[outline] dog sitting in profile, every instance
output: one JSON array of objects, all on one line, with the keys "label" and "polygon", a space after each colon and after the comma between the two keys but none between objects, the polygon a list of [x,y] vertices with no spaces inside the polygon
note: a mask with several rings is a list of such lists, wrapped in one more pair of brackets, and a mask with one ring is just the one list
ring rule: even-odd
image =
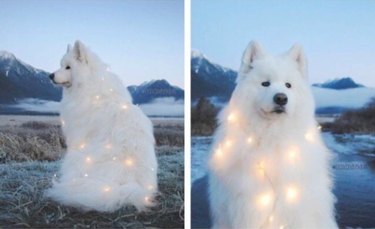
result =
[{"label": "dog sitting in profile", "polygon": [[157,163],[154,148],[154,140],[152,123],[138,107],[133,105],[131,97],[129,93],[117,76],[109,72],[106,65],[80,42],[76,41],[73,48],[68,47],[67,53],[62,57],[60,69],[49,76],[55,84],[63,86],[63,96],[60,113],[62,121],[62,127],[67,143],[67,152],[63,160],[60,172],[61,176],[47,192],[48,196],[66,205],[74,206],[86,210],[94,210],[106,212],[110,212],[118,209],[125,205],[134,205],[137,209],[142,210],[153,205],[153,198],[157,190]]}]

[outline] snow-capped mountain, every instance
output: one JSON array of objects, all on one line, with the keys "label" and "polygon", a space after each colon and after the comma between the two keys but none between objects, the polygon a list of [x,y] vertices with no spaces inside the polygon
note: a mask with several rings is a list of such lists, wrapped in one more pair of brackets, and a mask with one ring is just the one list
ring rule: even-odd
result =
[{"label": "snow-capped mountain", "polygon": [[324,88],[335,89],[337,90],[355,88],[364,87],[364,86],[355,82],[354,81],[354,80],[349,77],[345,77],[343,78],[337,78],[333,80],[330,80],[320,84],[319,83],[315,84],[312,85],[312,86]]},{"label": "snow-capped mountain", "polygon": [[208,60],[201,52],[195,50],[190,54],[192,55],[191,62],[191,86],[192,90],[191,92],[192,100],[195,100],[201,97],[211,97],[215,96],[220,100],[226,101],[230,98],[231,94],[235,87],[235,80],[237,76],[236,72],[228,68],[225,68]]},{"label": "snow-capped mountain", "polygon": [[28,98],[35,98],[45,100],[59,101],[61,98],[61,89],[56,87],[51,83],[47,72],[35,68],[25,63],[18,59],[11,53],[4,51],[0,51],[0,103],[16,103],[18,100]]},{"label": "snow-capped mountain", "polygon": [[129,86],[128,89],[131,94],[133,98],[133,103],[137,104],[141,104],[148,103],[154,100],[154,99],[168,97],[172,97],[176,100],[179,100],[184,99],[184,91],[180,88],[176,86],[174,86],[168,83],[169,82],[164,79],[160,79],[162,80],[153,80],[146,82],[145,82],[138,86],[132,85],[134,86]]},{"label": "snow-capped mountain", "polygon": [[[196,99],[200,97],[207,97],[218,106],[222,106],[223,105],[222,101],[228,101],[235,86],[235,81],[237,74],[237,72],[210,62],[203,54],[197,51],[193,51],[191,61],[191,83],[193,104]],[[360,108],[366,105],[371,99],[375,97],[375,88],[369,88],[355,82],[351,78],[347,77],[328,81],[322,84],[314,84],[311,86],[317,108],[315,112],[324,114],[331,113],[340,113],[349,109],[353,109]]]}]

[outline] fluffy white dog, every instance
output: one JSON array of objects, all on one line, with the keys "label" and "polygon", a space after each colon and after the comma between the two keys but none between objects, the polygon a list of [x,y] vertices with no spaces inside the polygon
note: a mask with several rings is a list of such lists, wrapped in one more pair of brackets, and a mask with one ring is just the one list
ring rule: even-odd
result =
[{"label": "fluffy white dog", "polygon": [[335,198],[331,191],[332,186],[330,164],[331,155],[322,141],[314,116],[314,103],[307,80],[305,56],[299,46],[294,46],[285,54],[278,56],[267,55],[256,42],[251,42],[243,54],[241,67],[238,74],[237,86],[228,105],[221,113],[219,119],[220,125],[215,134],[215,139],[210,159],[209,189],[210,203],[213,220],[213,228],[233,228],[266,229],[270,228],[281,229],[326,229],[337,228],[334,210],[334,204]]},{"label": "fluffy white dog", "polygon": [[61,167],[61,177],[54,183],[52,188],[48,190],[47,195],[64,204],[77,207],[86,210],[94,210],[106,212],[114,211],[125,205],[134,205],[137,209],[142,210],[153,204],[153,197],[157,190],[157,163],[154,150],[154,140],[152,124],[139,108],[132,104],[131,96],[118,78],[113,74],[107,71],[107,66],[94,54],[85,47],[81,42],[76,41],[73,48],[68,47],[67,52],[62,59],[61,68],[49,76],[55,83],[64,86],[61,108],[62,127],[67,143],[67,151]]}]

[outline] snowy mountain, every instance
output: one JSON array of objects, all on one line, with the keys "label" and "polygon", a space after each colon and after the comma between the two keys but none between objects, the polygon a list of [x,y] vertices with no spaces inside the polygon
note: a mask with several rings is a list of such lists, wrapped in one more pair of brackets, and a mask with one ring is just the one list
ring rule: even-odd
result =
[{"label": "snowy mountain", "polygon": [[332,80],[330,80],[324,83],[318,84],[313,84],[312,86],[324,88],[335,89],[337,90],[355,88],[364,87],[363,85],[359,84],[357,84],[354,80],[349,77],[345,77],[343,78],[339,78]]},{"label": "snowy mountain", "polygon": [[230,98],[231,94],[235,87],[235,81],[237,76],[236,72],[228,68],[225,68],[208,60],[201,52],[195,50],[190,54],[192,55],[191,62],[191,86],[192,90],[191,92],[192,100],[195,100],[201,97],[211,97],[215,96],[220,100],[226,101]]},{"label": "snowy mountain", "polygon": [[27,98],[36,98],[46,100],[59,101],[61,98],[61,90],[53,85],[48,77],[49,73],[32,67],[16,58],[13,54],[5,51],[0,51],[0,103],[15,103],[17,100]]},{"label": "snowy mountain", "polygon": [[133,98],[133,103],[137,104],[141,104],[148,103],[156,99],[160,98],[171,97],[175,99],[175,100],[179,100],[184,99],[184,91],[180,88],[176,86],[173,86],[167,82],[164,78],[160,80],[153,80],[146,82],[145,82],[138,86],[132,85],[134,86],[129,86],[128,89],[131,94]]},{"label": "snowy mountain", "polygon": [[[191,81],[193,105],[196,99],[200,97],[207,97],[218,106],[222,106],[224,101],[228,101],[235,86],[235,81],[237,74],[235,71],[220,66],[220,65],[211,63],[203,54],[197,51],[193,51],[191,61]],[[375,88],[368,88],[356,83],[351,78],[347,77],[345,78],[335,79],[322,84],[313,84],[311,88],[314,96],[317,109],[316,110],[317,113],[325,114],[340,113],[349,109],[353,109],[360,108],[366,105],[371,99],[375,97]]]}]

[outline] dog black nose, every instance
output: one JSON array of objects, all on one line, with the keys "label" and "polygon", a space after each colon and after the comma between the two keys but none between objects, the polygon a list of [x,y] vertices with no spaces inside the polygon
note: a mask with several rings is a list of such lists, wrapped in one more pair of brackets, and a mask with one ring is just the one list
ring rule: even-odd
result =
[{"label": "dog black nose", "polygon": [[287,104],[288,99],[286,95],[287,94],[282,93],[279,93],[275,94],[275,95],[273,99],[274,101],[277,105],[281,105],[282,106]]},{"label": "dog black nose", "polygon": [[54,78],[54,74],[53,73],[49,75],[49,77],[52,81]]}]

